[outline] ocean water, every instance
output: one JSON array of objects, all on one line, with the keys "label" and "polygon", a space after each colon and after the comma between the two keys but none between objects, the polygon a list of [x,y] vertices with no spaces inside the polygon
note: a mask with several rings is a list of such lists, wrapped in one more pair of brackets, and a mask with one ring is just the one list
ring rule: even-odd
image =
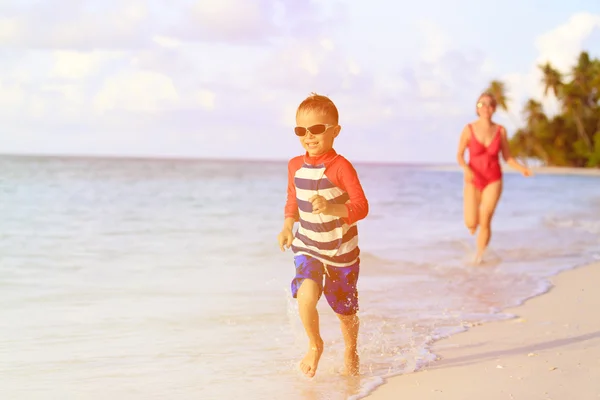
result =
[{"label": "ocean water", "polygon": [[549,290],[548,276],[596,260],[600,254],[600,179],[596,177],[539,175],[529,179],[507,173],[504,192],[494,220],[494,234],[485,266],[469,265],[476,246],[462,223],[462,175],[458,172],[403,165],[356,165],[370,204],[370,215],[358,225],[362,258],[359,286],[361,307],[360,350],[362,376],[353,379],[339,376],[344,349],[336,317],[322,298],[319,305],[325,349],[316,378],[305,379],[296,368],[308,345],[289,288],[294,272],[292,253],[280,251],[275,238],[282,226],[286,184],[286,163],[214,161],[4,157],[0,159],[0,391],[2,400],[94,399],[241,399],[334,400],[363,398],[387,376],[409,373],[436,360],[429,347],[433,341],[482,322],[510,317],[501,310]]}]

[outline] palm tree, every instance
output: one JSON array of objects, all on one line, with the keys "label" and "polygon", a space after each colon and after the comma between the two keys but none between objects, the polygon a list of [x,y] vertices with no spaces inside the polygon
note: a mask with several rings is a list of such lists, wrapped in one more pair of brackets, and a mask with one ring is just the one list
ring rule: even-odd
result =
[{"label": "palm tree", "polygon": [[547,122],[547,117],[544,113],[542,104],[536,100],[530,99],[526,104],[523,111],[527,124],[531,126],[541,122]]},{"label": "palm tree", "polygon": [[590,138],[586,132],[582,116],[584,113],[585,103],[582,98],[582,94],[580,88],[575,85],[573,81],[567,85],[563,85],[562,96],[563,113],[571,115],[575,123],[580,140],[584,143],[588,151],[592,152],[592,144]]},{"label": "palm tree", "polygon": [[560,96],[561,89],[563,85],[562,81],[563,77],[561,73],[557,70],[548,62],[544,64],[537,67],[543,72],[542,82],[544,85],[544,96],[547,96],[549,92],[553,92],[553,93],[558,99]]},{"label": "palm tree", "polygon": [[508,112],[508,107],[507,103],[509,100],[506,95],[505,83],[500,81],[496,80],[491,81],[487,91],[493,95],[497,103],[497,107],[506,112]]},{"label": "palm tree", "polygon": [[548,137],[549,130],[547,129],[548,119],[544,113],[542,104],[536,100],[530,99],[526,104],[523,110],[523,114],[526,122],[526,128],[522,130],[527,148],[530,153],[533,149],[533,155],[537,156],[543,160],[546,165],[548,164],[550,160],[548,152],[544,148],[543,144]]},{"label": "palm tree", "polygon": [[571,72],[573,79],[573,83],[577,86],[584,92],[589,92],[590,84],[593,79],[592,70],[594,66],[587,52],[582,52],[579,57],[577,64],[573,67]]},{"label": "palm tree", "polygon": [[[592,107],[595,111],[596,122],[595,137],[600,131],[600,106],[598,103],[600,100],[600,60],[595,59],[592,66],[591,71],[593,78],[591,82],[591,90],[592,97],[591,102],[593,103]],[[600,147],[600,144],[596,145]]]},{"label": "palm tree", "polygon": [[591,149],[591,142],[586,132],[582,116],[585,112],[584,108],[588,100],[582,98],[581,94],[588,92],[587,88],[592,65],[587,52],[582,52],[578,58],[578,62],[572,70],[573,82],[566,84],[563,83],[563,75],[548,62],[542,65],[538,66],[543,73],[542,82],[544,85],[544,93],[545,97],[551,91],[562,103],[563,112],[568,113],[572,115],[580,138],[586,146],[589,152]]},{"label": "palm tree", "polygon": [[[507,104],[510,100],[506,94],[506,86],[504,82],[497,80],[492,80],[486,92],[491,93],[494,97],[496,101],[498,108],[506,113],[511,121],[515,127],[519,126],[517,120],[514,116],[509,110],[508,104]],[[528,138],[522,142],[528,146],[525,152],[525,154],[528,158],[531,154],[531,145],[532,139]]]},{"label": "palm tree", "polygon": [[[515,156],[525,156],[542,160],[548,165],[584,167],[600,167],[600,59],[590,57],[587,52],[581,52],[568,74],[562,74],[548,62],[538,66],[543,75],[541,80],[544,90],[544,96],[554,95],[560,104],[559,113],[551,118],[545,115],[540,101],[531,99],[523,106],[523,125],[509,140]],[[495,82],[489,89],[498,97],[498,107],[506,111],[506,98],[504,94],[504,86]]]}]

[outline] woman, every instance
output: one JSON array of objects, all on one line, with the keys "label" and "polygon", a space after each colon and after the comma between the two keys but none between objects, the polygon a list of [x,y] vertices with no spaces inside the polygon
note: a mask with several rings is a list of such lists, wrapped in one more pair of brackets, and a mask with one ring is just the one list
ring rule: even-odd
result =
[{"label": "woman", "polygon": [[[500,152],[508,165],[518,171],[524,176],[528,177],[533,174],[528,168],[520,164],[511,156],[506,131],[504,127],[492,121],[492,117],[496,109],[496,99],[489,93],[484,93],[479,97],[476,107],[478,120],[465,126],[461,134],[458,148],[457,161],[464,171],[464,215],[465,223],[471,234],[474,234],[479,226],[479,233],[477,239],[477,252],[474,263],[480,264],[483,260],[483,255],[491,237],[491,221],[502,192],[502,172],[499,157]],[[469,160],[468,165],[464,159],[464,152],[468,147],[469,153]]]}]

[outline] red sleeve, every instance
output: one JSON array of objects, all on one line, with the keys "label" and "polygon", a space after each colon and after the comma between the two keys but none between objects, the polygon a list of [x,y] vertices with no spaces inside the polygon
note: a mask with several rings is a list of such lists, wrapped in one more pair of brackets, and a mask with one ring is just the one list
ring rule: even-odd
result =
[{"label": "red sleeve", "polygon": [[357,173],[353,166],[347,159],[340,157],[342,159],[330,167],[337,170],[328,173],[328,178],[337,186],[348,193],[350,201],[345,204],[348,211],[348,217],[343,219],[348,225],[363,219],[367,216],[369,210],[369,206]]},{"label": "red sleeve", "polygon": [[296,171],[301,168],[303,162],[302,157],[295,157],[289,161],[288,166],[288,176],[287,197],[285,206],[284,211],[284,218],[292,218],[296,221],[300,220],[299,219],[299,214],[294,179]]}]

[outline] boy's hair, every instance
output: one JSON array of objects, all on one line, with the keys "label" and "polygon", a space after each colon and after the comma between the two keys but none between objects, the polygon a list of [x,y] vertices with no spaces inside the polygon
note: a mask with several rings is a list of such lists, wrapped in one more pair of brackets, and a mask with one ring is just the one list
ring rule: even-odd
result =
[{"label": "boy's hair", "polygon": [[316,93],[312,92],[306,99],[302,101],[298,107],[296,115],[297,115],[301,112],[317,112],[329,117],[333,118],[337,125],[339,118],[339,116],[337,108],[331,99],[326,96],[320,95]]}]

